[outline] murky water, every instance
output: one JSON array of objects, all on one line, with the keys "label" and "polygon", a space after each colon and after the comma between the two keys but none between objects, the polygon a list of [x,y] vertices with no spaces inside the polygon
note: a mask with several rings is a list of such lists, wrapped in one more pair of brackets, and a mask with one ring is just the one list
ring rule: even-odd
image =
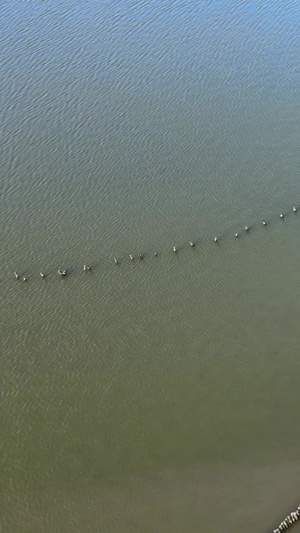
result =
[{"label": "murky water", "polygon": [[[163,532],[269,531],[300,502],[299,419],[300,288],[299,277],[300,187],[299,162],[300,9],[297,0],[265,2],[119,1],[85,2],[11,0],[1,2],[1,81],[2,99],[0,280],[1,288],[1,446],[2,532]],[[57,275],[58,267],[69,271],[64,280]],[[14,270],[29,281],[14,280]],[[83,272],[84,262],[93,266],[92,272]]]}]

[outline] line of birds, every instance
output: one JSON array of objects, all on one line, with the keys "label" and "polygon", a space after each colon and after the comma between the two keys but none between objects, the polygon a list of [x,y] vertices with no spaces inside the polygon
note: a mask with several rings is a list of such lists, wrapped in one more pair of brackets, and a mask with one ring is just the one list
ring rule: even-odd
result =
[{"label": "line of birds", "polygon": [[291,512],[280,524],[277,528],[273,530],[273,533],[281,533],[285,531],[292,525],[300,518],[300,504],[295,512]]},{"label": "line of birds", "polygon": [[[20,277],[19,273],[15,271],[14,274],[15,279],[18,280],[22,279],[25,282],[29,279],[25,276]],[[58,269],[57,273],[61,277],[67,276],[67,269]],[[83,271],[92,271],[92,266],[85,264],[83,266]],[[139,260],[144,260],[144,255],[139,252],[137,256]],[[42,279],[46,279],[46,275],[44,272],[40,272],[40,276]],[[192,247],[195,247],[195,241],[189,241],[189,245]],[[135,257],[130,253],[129,257],[131,261],[135,261]],[[216,235],[213,239],[216,244],[220,241]],[[263,218],[262,223],[263,227],[267,226],[267,222]],[[178,248],[175,246],[173,246],[173,252],[176,253],[178,252]],[[249,231],[249,226],[245,226],[244,230],[247,234]],[[114,262],[117,266],[119,263],[118,259],[115,256]],[[292,211],[297,214],[297,207],[293,206]],[[279,217],[283,220],[285,215],[282,213],[280,213]],[[235,238],[239,238],[239,233],[235,233]],[[157,257],[158,253],[154,251],[154,256]]]}]

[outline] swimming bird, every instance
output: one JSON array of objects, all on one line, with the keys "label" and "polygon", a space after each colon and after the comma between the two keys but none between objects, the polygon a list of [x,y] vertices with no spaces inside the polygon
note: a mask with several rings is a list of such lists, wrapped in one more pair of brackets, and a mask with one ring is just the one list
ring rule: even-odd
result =
[{"label": "swimming bird", "polygon": [[129,255],[131,261],[134,261],[134,258],[132,254]]},{"label": "swimming bird", "polygon": [[92,269],[90,265],[88,265],[84,264],[83,269],[85,271],[91,271]]},{"label": "swimming bird", "polygon": [[239,234],[237,233],[235,233],[235,238],[238,238],[239,236]]},{"label": "swimming bird", "polygon": [[267,225],[267,224],[265,220],[263,219],[262,223],[264,227],[265,226]]},{"label": "swimming bird", "polygon": [[59,275],[64,277],[65,275],[66,277],[67,273],[65,269],[63,270],[59,269],[58,272]]},{"label": "swimming bird", "polygon": [[142,260],[143,260],[144,256],[143,254],[139,253],[138,256],[139,259]]},{"label": "swimming bird", "polygon": [[176,253],[177,253],[177,249],[174,245],[173,247],[173,252]]},{"label": "swimming bird", "polygon": [[27,280],[27,279],[24,275],[22,279],[25,283]]},{"label": "swimming bird", "polygon": [[217,243],[218,241],[218,237],[214,237],[214,242]]},{"label": "swimming bird", "polygon": [[193,241],[189,241],[189,245],[192,247],[196,246],[195,245],[195,243]]},{"label": "swimming bird", "polygon": [[284,218],[284,214],[282,213],[280,213],[280,218],[283,219]]},{"label": "swimming bird", "polygon": [[119,263],[119,262],[117,258],[114,258],[114,262],[117,266]]},{"label": "swimming bird", "polygon": [[249,231],[249,227],[248,226],[244,226],[246,227],[244,228],[247,233]]},{"label": "swimming bird", "polygon": [[157,257],[158,256],[157,252],[154,252],[154,256]]},{"label": "swimming bird", "polygon": [[19,274],[16,272],[14,272],[14,275],[15,279],[19,280]]},{"label": "swimming bird", "polygon": [[45,279],[46,276],[45,275],[43,272],[40,272],[40,274],[41,278]]},{"label": "swimming bird", "polygon": [[297,208],[295,207],[293,207],[293,212],[296,213],[297,212]]}]

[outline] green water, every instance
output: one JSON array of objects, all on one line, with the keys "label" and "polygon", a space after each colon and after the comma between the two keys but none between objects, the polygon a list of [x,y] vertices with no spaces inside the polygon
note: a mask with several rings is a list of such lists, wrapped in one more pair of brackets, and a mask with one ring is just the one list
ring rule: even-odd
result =
[{"label": "green water", "polygon": [[[13,1],[2,2],[0,23],[2,111],[0,243],[1,325],[0,348],[1,374],[1,526],[3,532],[161,532],[270,531],[299,503],[299,375],[300,319],[299,246],[300,215],[299,144],[299,7],[296,1],[252,2],[104,2]],[[64,280],[56,274],[59,267],[69,272]],[[29,281],[14,280],[14,270]],[[92,272],[83,272],[83,264],[92,264]]]}]

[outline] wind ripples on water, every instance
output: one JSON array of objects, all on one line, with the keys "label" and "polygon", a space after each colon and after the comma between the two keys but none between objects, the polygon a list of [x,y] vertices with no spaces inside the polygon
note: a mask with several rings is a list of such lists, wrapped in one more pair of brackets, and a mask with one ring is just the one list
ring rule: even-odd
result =
[{"label": "wind ripples on water", "polygon": [[[267,465],[274,459],[286,486],[290,482],[283,464],[293,464],[297,453],[297,390],[299,331],[297,262],[299,218],[290,209],[299,205],[299,130],[297,116],[299,77],[299,7],[295,0],[267,3],[174,1],[167,4],[143,2],[16,2],[1,2],[0,44],[3,57],[1,65],[2,120],[0,201],[1,321],[0,355],[2,372],[4,525],[7,531],[98,531],[140,531],[144,527],[158,531],[219,530],[216,517],[226,515],[227,530],[253,531],[254,524],[244,518],[258,516],[269,520],[270,512],[252,497],[262,475],[260,465],[273,488],[277,484]],[[222,497],[199,500],[199,486],[204,494],[226,484]],[[242,494],[248,495],[239,515],[232,504]],[[231,478],[239,461],[247,475]],[[190,473],[207,470],[204,485]],[[259,502],[272,500],[267,482]],[[272,501],[279,510],[285,496],[277,492]],[[216,464],[222,465],[231,464],[227,472],[217,472]],[[28,278],[27,283],[14,279],[13,271]],[[65,279],[58,277],[58,268],[69,271]],[[251,491],[246,481],[255,469]],[[83,264],[92,264],[92,272],[83,272]]]}]

